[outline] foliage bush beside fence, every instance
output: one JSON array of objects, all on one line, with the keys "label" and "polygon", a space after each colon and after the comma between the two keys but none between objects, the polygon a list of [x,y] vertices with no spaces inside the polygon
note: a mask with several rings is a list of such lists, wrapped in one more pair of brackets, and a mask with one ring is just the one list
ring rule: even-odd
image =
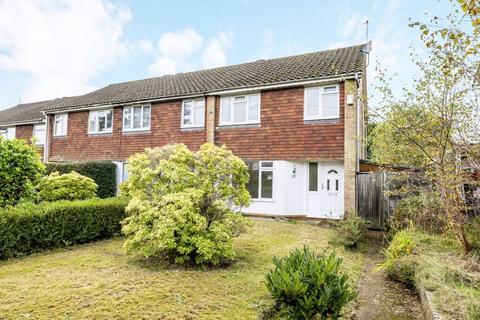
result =
[{"label": "foliage bush beside fence", "polygon": [[86,162],[51,163],[47,163],[47,174],[54,172],[59,172],[60,174],[69,173],[74,171],[82,175],[93,179],[98,186],[97,196],[100,198],[108,198],[116,195],[116,166],[113,162],[107,161],[88,161]]},{"label": "foliage bush beside fence", "polygon": [[25,204],[0,210],[0,259],[15,257],[46,249],[62,247],[74,244],[85,243],[97,239],[110,237],[120,232],[120,221],[125,218],[125,208],[128,201],[122,198],[112,198],[110,199],[94,199],[82,201],[64,202],[66,201],[38,204],[40,205]]}]

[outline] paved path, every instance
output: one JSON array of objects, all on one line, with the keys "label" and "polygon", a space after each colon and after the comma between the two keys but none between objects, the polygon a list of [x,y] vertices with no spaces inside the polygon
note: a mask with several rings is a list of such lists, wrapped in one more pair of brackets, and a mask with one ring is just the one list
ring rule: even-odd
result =
[{"label": "paved path", "polygon": [[367,260],[360,283],[359,292],[359,297],[353,311],[352,319],[363,320],[377,320],[424,319],[418,296],[412,291],[407,289],[401,284],[390,280],[384,272],[377,272],[375,269],[377,265],[382,259],[382,255],[381,251],[382,247],[381,242],[372,240],[368,245]]}]

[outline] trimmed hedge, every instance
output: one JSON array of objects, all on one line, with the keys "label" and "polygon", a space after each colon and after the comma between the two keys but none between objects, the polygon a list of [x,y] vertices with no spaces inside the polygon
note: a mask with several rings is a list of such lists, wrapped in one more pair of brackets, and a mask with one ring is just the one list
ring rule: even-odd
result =
[{"label": "trimmed hedge", "polygon": [[97,196],[100,198],[105,198],[114,197],[116,194],[116,165],[110,161],[88,161],[84,162],[77,162],[55,163],[46,163],[46,173],[48,174],[57,171],[61,174],[68,173],[74,171],[84,176],[92,178],[97,183],[98,187]]},{"label": "trimmed hedge", "polygon": [[81,201],[61,201],[36,205],[30,204],[25,204],[0,210],[0,259],[16,257],[47,249],[62,247],[74,244],[84,243],[98,239],[110,237],[120,232],[121,227],[120,223],[126,216],[125,210],[128,200],[123,198],[111,198],[109,199],[93,199]]}]

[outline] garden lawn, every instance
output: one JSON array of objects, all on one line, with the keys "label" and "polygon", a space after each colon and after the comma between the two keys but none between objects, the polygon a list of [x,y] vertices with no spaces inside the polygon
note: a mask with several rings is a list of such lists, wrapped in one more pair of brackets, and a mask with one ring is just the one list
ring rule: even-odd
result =
[{"label": "garden lawn", "polygon": [[48,318],[73,319],[134,319],[256,319],[271,304],[264,282],[264,274],[272,265],[273,255],[284,255],[293,249],[307,244],[319,252],[334,249],[344,260],[343,269],[351,275],[353,283],[358,281],[365,259],[363,253],[347,251],[331,242],[335,237],[335,230],[325,226],[317,226],[300,223],[255,220],[252,231],[235,239],[235,248],[238,256],[233,264],[224,268],[210,268],[202,270],[172,266],[160,260],[145,259],[125,254],[123,247],[124,237],[43,253],[28,257],[0,262],[0,319],[44,319]]},{"label": "garden lawn", "polygon": [[445,319],[480,319],[480,258],[473,256],[468,258],[462,256],[462,251],[458,244],[454,239],[417,232],[415,235],[415,240],[417,244],[415,255],[415,260],[418,264],[417,272],[415,277],[416,283],[431,293],[432,301],[435,309],[440,312]]}]

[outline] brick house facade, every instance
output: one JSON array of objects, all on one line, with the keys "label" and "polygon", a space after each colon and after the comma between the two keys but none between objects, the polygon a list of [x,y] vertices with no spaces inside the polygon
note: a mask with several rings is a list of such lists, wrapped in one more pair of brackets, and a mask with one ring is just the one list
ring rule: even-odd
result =
[{"label": "brick house facade", "polygon": [[[82,96],[58,99],[31,106],[32,113],[41,111],[46,129],[45,161],[70,161],[109,160],[117,163],[119,183],[128,176],[127,158],[147,148],[160,147],[169,143],[183,143],[194,151],[206,142],[225,145],[248,164],[252,178],[249,186],[253,199],[252,206],[242,209],[244,213],[327,218],[339,218],[356,207],[355,180],[359,160],[364,154],[363,136],[365,107],[359,98],[366,94],[365,55],[363,45],[290,57],[258,61],[250,63],[111,85]],[[32,137],[33,124],[21,125],[16,123],[16,138]],[[6,112],[0,113],[0,128]]]}]

